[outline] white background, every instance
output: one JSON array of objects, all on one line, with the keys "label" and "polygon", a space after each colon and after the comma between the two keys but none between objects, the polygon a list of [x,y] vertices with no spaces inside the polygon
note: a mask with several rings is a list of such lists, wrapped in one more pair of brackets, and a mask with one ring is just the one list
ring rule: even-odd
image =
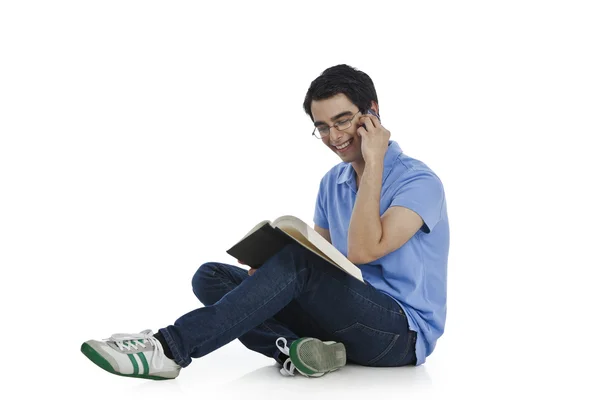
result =
[{"label": "white background", "polygon": [[[228,2],[106,1],[7,1],[0,3],[0,224],[2,391],[16,398],[55,395],[70,398],[315,398],[381,396],[388,398],[519,398],[551,395],[598,398],[598,269],[598,158],[595,144],[600,133],[600,15],[596,1],[503,1],[405,2],[377,1]],[[225,251],[259,221],[293,213],[311,224],[319,180],[340,159],[310,134],[312,126],[301,105],[309,85],[325,68],[345,62],[371,75],[378,91],[382,122],[407,154],[425,162],[439,175],[445,186],[451,230],[446,331],[433,354],[418,368],[371,369],[351,366],[320,379],[283,378],[269,358],[248,351],[237,340],[193,363],[173,382],[157,382],[117,377],[100,370],[78,351],[83,340],[163,327],[199,305],[191,290],[191,276],[206,261],[236,262]]]}]

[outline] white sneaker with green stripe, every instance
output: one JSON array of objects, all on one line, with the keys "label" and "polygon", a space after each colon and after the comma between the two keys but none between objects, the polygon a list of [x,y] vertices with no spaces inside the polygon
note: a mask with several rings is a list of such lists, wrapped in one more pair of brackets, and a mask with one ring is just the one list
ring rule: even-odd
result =
[{"label": "white sneaker with green stripe", "polygon": [[101,368],[113,374],[130,377],[159,380],[172,379],[178,376],[181,367],[172,360],[166,357],[161,344],[153,335],[152,330],[146,330],[136,334],[115,334],[110,337],[101,341],[91,340],[82,343],[81,350],[84,355]]},{"label": "white sneaker with green stripe", "polygon": [[342,367],[346,364],[346,353],[345,346],[341,343],[330,341],[324,342],[318,339],[309,337],[297,339],[291,343],[290,347],[287,347],[287,340],[281,337],[276,340],[276,345],[280,352],[290,357],[284,362],[280,372],[284,375],[293,376],[296,371],[305,376],[310,377],[319,377],[329,372],[332,372]]}]

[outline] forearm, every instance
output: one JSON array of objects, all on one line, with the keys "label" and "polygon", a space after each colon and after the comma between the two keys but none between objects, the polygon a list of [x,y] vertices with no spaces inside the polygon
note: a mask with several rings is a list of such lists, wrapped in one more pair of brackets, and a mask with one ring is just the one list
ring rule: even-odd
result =
[{"label": "forearm", "polygon": [[382,184],[383,166],[383,159],[379,162],[366,164],[363,174],[361,178],[356,200],[351,217],[348,234],[348,253],[349,259],[355,263],[360,263],[381,240],[383,232],[380,217],[380,200]]}]

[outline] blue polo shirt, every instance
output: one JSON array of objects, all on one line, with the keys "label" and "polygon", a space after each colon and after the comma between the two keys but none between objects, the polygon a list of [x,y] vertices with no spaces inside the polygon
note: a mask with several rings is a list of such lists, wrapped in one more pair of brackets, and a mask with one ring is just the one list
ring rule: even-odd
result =
[{"label": "blue polo shirt", "polygon": [[[406,313],[410,330],[417,331],[416,351],[417,365],[421,365],[434,349],[437,339],[443,334],[446,316],[447,266],[449,243],[449,229],[443,185],[435,173],[424,163],[404,154],[396,141],[390,140],[385,154],[380,205],[380,216],[391,206],[400,206],[408,208],[420,215],[424,222],[420,230],[400,248],[370,263],[357,265],[361,270],[364,279],[377,289],[395,299]],[[321,180],[313,220],[316,225],[329,230],[333,246],[347,257],[348,229],[357,193],[355,174],[351,164],[343,162],[333,167]]]}]

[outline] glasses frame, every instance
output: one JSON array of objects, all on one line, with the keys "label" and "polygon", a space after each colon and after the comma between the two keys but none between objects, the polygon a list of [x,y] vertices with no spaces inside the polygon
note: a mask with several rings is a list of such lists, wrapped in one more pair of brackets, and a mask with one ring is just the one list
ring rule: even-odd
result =
[{"label": "glasses frame", "polygon": [[[312,135],[316,138],[320,140],[324,138],[329,136],[331,132],[331,128],[335,128],[339,131],[347,130],[348,129],[352,126],[352,122],[356,116],[357,114],[361,113],[360,109],[358,112],[354,114],[350,120],[351,124],[348,127],[341,129],[339,127],[340,122],[337,122],[332,125],[331,126],[327,125],[328,129],[328,133],[327,134],[323,136],[319,136],[315,133],[318,129],[320,127],[315,127],[312,133]],[[319,135],[321,135],[320,132]]]}]

